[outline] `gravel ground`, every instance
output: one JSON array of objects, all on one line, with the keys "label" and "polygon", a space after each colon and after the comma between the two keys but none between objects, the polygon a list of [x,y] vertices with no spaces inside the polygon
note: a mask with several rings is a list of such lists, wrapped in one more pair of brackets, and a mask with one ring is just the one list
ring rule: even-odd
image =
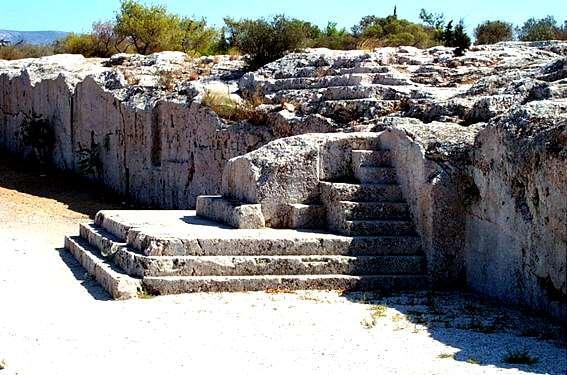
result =
[{"label": "gravel ground", "polygon": [[[0,160],[0,322],[0,374],[164,374],[187,374],[193,372],[245,374],[353,374],[376,373],[415,374],[508,374],[539,373],[566,374],[567,353],[560,327],[542,319],[481,301],[477,297],[461,293],[418,293],[397,295],[351,294],[344,296],[334,292],[199,294],[160,297],[126,301],[111,301],[108,296],[61,247],[64,234],[77,234],[77,224],[86,220],[98,209],[120,207],[85,187],[62,184],[64,177],[20,170],[11,163]],[[507,355],[521,353],[537,362],[531,365],[504,363]]]}]

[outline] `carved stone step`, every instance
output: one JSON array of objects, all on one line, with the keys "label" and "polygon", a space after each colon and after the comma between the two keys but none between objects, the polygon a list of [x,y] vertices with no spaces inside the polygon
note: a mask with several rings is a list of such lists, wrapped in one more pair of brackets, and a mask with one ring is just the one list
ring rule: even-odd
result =
[{"label": "carved stone step", "polygon": [[392,167],[391,156],[391,152],[388,150],[352,150],[352,162],[353,170],[359,167],[364,166],[387,167]]},{"label": "carved stone step", "polygon": [[336,211],[338,213],[346,220],[362,220],[366,219],[389,220],[387,219],[394,220],[409,219],[410,217],[408,204],[404,203],[380,202],[360,202],[340,201],[337,206]]},{"label": "carved stone step", "polygon": [[[355,256],[422,255],[420,237],[404,236],[368,236],[348,237],[326,234],[320,237],[306,238],[307,237],[274,239],[242,238],[231,238],[201,239],[200,251],[186,255],[201,256],[334,256]],[[104,229],[91,224],[82,224],[80,230],[82,238],[101,252],[107,249],[113,249],[112,254],[116,254],[120,250],[124,248],[138,256],[145,256],[141,252],[127,245]],[[168,238],[163,238],[162,246],[168,247]]]},{"label": "carved stone step", "polygon": [[127,299],[137,297],[142,288],[141,280],[128,275],[111,263],[100,256],[97,249],[81,238],[77,237],[65,237],[65,249],[71,252],[78,261],[114,299]]},{"label": "carved stone step", "polygon": [[307,290],[311,289],[351,291],[362,290],[411,290],[428,288],[427,276],[421,275],[383,275],[361,276],[339,275],[296,275],[292,276],[211,276],[201,277],[197,276],[181,277],[146,277],[143,282],[144,288],[153,294],[175,294],[197,292],[233,292],[279,290]]},{"label": "carved stone step", "polygon": [[341,201],[375,202],[403,202],[403,198],[401,190],[398,185],[375,184],[334,183],[336,182],[320,182],[320,188],[322,200],[328,204],[332,202]]},{"label": "carved stone step", "polygon": [[389,184],[397,184],[397,176],[396,169],[391,167],[380,167],[364,166],[360,166],[354,169],[354,177],[362,183]]},{"label": "carved stone step", "polygon": [[391,220],[347,220],[336,228],[339,233],[346,235],[374,236],[387,235],[397,235],[402,236],[415,234],[415,230],[412,222],[408,220],[401,220],[397,221]]}]

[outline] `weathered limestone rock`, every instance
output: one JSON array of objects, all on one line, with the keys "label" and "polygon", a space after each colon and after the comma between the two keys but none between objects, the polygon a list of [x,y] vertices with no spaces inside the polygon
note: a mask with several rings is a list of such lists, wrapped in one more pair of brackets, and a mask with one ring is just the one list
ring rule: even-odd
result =
[{"label": "weathered limestone rock", "polygon": [[[345,233],[373,235],[375,246],[384,246],[384,234],[403,232],[391,247],[418,242],[426,257],[428,278],[437,286],[465,285],[479,292],[563,317],[567,316],[566,263],[566,122],[567,102],[566,42],[551,41],[528,43],[509,42],[488,46],[475,46],[462,57],[455,57],[450,49],[439,47],[424,50],[408,47],[378,49],[374,51],[334,51],[319,49],[291,54],[254,72],[244,73],[242,61],[221,57],[190,59],[182,53],[162,53],[149,56],[118,55],[108,59],[89,59],[68,55],[0,63],[0,149],[25,157],[35,157],[103,184],[113,190],[147,204],[167,208],[193,208],[199,195],[222,194],[222,198],[202,198],[198,211],[236,227],[334,228]],[[161,227],[142,230],[132,223],[125,226],[118,217],[100,214],[96,222],[137,250],[135,257],[116,244],[84,231],[103,254],[121,259],[123,266],[139,273],[144,268],[139,257],[194,256],[217,250],[239,257],[254,240],[237,238],[226,241],[208,238],[168,237]],[[181,279],[149,279],[146,285],[171,291],[261,288],[271,285],[313,286],[352,285],[363,281],[356,278],[264,278]],[[266,124],[235,123],[224,120],[202,104],[207,90],[224,91],[236,101],[253,99]],[[333,252],[312,239],[301,244],[280,240],[262,242],[261,250],[276,256],[310,249]],[[240,263],[201,263],[190,270],[205,266],[218,270],[252,264],[249,259]],[[30,134],[42,134],[46,125],[53,143],[33,142]],[[303,269],[304,264],[295,260],[276,267]],[[171,265],[161,258],[163,269]]]},{"label": "weathered limestone rock", "polygon": [[[247,152],[272,139],[270,127],[245,124],[228,124],[194,100],[193,91],[201,92],[208,83],[223,79],[230,72],[243,66],[229,67],[233,62],[226,58],[217,63],[194,62],[181,53],[161,53],[145,57],[136,55],[121,55],[108,59],[85,59],[80,56],[54,56],[45,58],[0,63],[0,146],[9,152],[26,157],[33,154],[34,145],[24,143],[23,134],[26,129],[26,122],[35,116],[48,120],[54,139],[52,149],[47,155],[52,163],[59,168],[77,173],[103,184],[112,190],[145,204],[162,207],[194,207],[196,195],[218,193],[224,163],[230,158]],[[193,84],[191,80],[200,68],[195,66],[209,66],[210,75]]]},{"label": "weathered limestone rock", "polygon": [[469,170],[476,189],[466,216],[466,235],[464,245],[468,284],[474,289],[513,303],[524,304],[565,317],[567,313],[567,142],[567,101],[563,100],[532,102],[503,117],[493,119],[476,137],[472,165]]}]

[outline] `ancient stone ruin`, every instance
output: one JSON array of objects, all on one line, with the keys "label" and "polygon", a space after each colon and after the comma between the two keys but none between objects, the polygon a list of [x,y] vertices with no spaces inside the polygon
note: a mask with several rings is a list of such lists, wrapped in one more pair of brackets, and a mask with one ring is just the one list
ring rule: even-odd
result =
[{"label": "ancient stone ruin", "polygon": [[[66,246],[115,298],[130,298],[141,292],[163,294],[202,291],[231,291],[284,289],[370,289],[463,288],[558,317],[567,318],[567,42],[506,43],[476,47],[456,58],[451,49],[440,47],[422,50],[409,47],[385,48],[370,51],[335,51],[316,49],[293,53],[254,72],[245,72],[243,61],[225,56],[190,59],[182,53],[160,53],[148,56],[117,55],[109,59],[87,59],[72,54],[0,63],[0,147],[6,152],[47,163],[91,181],[142,204],[170,211],[101,211],[91,225],[80,226],[80,237],[67,237]],[[250,118],[226,119],[225,110],[237,111],[246,106]],[[220,104],[211,105],[211,96],[221,97]]]}]

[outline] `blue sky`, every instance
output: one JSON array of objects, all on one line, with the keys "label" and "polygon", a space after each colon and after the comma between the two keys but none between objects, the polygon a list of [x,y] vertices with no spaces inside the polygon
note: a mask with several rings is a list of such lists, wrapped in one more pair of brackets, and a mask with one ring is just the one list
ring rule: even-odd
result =
[{"label": "blue sky", "polygon": [[[181,15],[205,17],[210,23],[221,25],[223,17],[229,15],[236,18],[247,17],[253,18],[283,13],[287,15],[304,19],[323,26],[330,20],[349,28],[365,15],[374,14],[380,16],[390,14],[397,4],[399,17],[417,21],[420,8],[424,8],[434,12],[443,12],[447,18],[459,19],[463,18],[469,30],[482,21],[489,19],[499,19],[518,24],[531,17],[543,17],[550,14],[562,23],[567,17],[567,0],[441,0],[248,0],[150,0],[142,2],[149,4],[165,4],[168,9]],[[120,0],[0,0],[0,29],[27,31],[38,30],[51,30],[80,32],[89,30],[93,21],[113,19]]]}]

